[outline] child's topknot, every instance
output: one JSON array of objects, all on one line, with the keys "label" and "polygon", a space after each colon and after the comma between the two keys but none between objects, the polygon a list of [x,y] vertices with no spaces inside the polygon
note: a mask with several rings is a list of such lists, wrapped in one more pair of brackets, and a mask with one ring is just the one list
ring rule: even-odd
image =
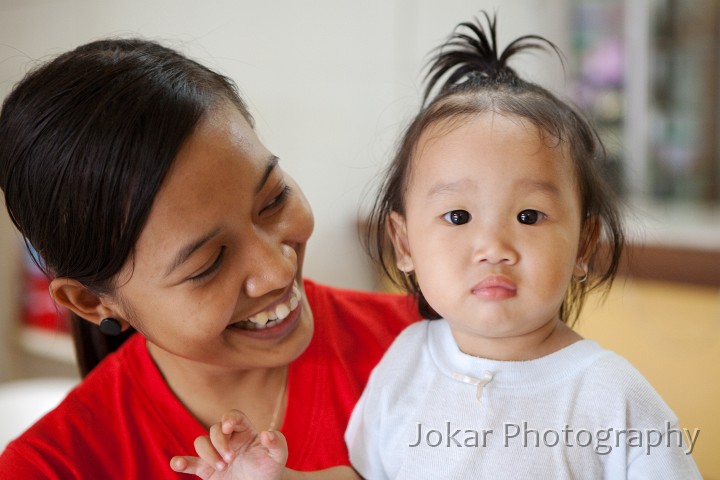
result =
[{"label": "child's topknot", "polygon": [[[478,87],[482,84],[518,86],[525,83],[508,64],[508,60],[520,52],[533,49],[554,51],[562,61],[562,53],[554,43],[538,35],[524,35],[514,40],[500,53],[497,42],[496,16],[490,17],[486,12],[482,12],[487,27],[483,27],[481,19],[474,17],[475,22],[463,22],[457,26],[445,44],[435,48],[436,54],[429,59],[426,77],[426,86],[422,103],[426,105],[434,89],[439,86],[438,96],[466,88]],[[448,74],[443,83],[439,81]]]}]

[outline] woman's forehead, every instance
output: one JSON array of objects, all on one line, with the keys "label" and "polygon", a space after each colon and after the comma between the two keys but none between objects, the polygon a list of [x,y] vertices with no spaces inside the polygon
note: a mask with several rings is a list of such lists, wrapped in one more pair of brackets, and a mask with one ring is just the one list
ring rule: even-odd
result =
[{"label": "woman's forehead", "polygon": [[247,121],[237,109],[230,105],[212,112],[204,117],[181,148],[153,203],[149,217],[138,241],[136,253],[141,256],[146,252],[152,256],[167,249],[171,249],[178,243],[218,228],[228,221],[229,216],[251,210],[257,191],[257,186],[275,157],[264,147]]}]

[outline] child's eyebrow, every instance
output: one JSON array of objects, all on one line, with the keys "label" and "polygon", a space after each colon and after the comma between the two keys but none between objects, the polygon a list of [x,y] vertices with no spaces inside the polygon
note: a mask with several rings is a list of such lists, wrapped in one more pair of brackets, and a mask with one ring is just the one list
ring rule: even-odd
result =
[{"label": "child's eyebrow", "polygon": [[529,179],[524,179],[517,182],[516,185],[519,189],[525,190],[538,191],[548,194],[552,196],[560,196],[560,190],[558,186],[553,182],[547,181],[541,181]]},{"label": "child's eyebrow", "polygon": [[[427,197],[431,198],[453,193],[475,187],[474,183],[467,179],[462,179],[457,181],[447,182],[440,182],[436,183],[428,190]],[[560,196],[560,190],[554,182],[546,181],[541,181],[530,179],[523,179],[516,182],[516,188],[526,191],[538,191],[546,193],[552,196]]]},{"label": "child's eyebrow", "polygon": [[463,190],[474,187],[474,183],[467,179],[460,179],[460,180],[449,182],[440,182],[433,184],[431,188],[428,190],[427,197],[431,198],[457,192]]}]

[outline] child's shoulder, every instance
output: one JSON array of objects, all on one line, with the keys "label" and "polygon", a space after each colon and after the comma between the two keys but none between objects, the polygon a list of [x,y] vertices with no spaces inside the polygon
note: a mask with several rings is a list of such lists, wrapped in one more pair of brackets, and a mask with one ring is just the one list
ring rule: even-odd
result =
[{"label": "child's shoulder", "polygon": [[427,356],[427,346],[429,335],[429,330],[432,325],[440,320],[421,320],[411,324],[403,329],[390,345],[375,370],[389,375],[393,375],[399,371],[403,371],[413,367],[425,361]]},{"label": "child's shoulder", "polygon": [[386,357],[391,357],[398,356],[406,358],[409,352],[418,351],[421,346],[427,343],[429,333],[429,329],[432,323],[438,321],[420,320],[409,325],[402,330],[393,342],[386,353]]},{"label": "child's shoulder", "polygon": [[[614,351],[603,349],[602,355],[598,355],[583,373],[583,382],[586,387],[585,391],[594,396],[593,403],[604,404],[613,408],[621,408],[628,414],[639,420],[643,418],[654,423],[653,419],[660,417],[671,422],[676,421],[676,416],[647,378],[628,360]],[[626,410],[632,408],[632,412]]]},{"label": "child's shoulder", "polygon": [[627,359],[614,351],[607,349],[601,347],[601,353],[589,366],[589,372],[595,376],[604,380],[607,384],[611,384],[619,387],[626,388],[631,392],[644,390],[649,388],[652,389],[651,385],[641,372]]}]

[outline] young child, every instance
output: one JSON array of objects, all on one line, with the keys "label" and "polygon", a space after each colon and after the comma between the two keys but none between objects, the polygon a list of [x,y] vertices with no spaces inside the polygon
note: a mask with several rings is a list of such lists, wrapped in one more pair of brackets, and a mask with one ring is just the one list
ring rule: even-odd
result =
[{"label": "young child", "polygon": [[[424,107],[407,129],[371,216],[377,232],[375,253],[386,272],[416,294],[426,320],[409,327],[398,337],[374,371],[345,433],[352,465],[362,477],[370,479],[467,478],[517,479],[636,478],[692,479],[701,477],[689,453],[696,438],[684,439],[676,417],[642,375],[621,357],[578,335],[569,326],[577,318],[587,292],[611,286],[623,246],[623,233],[615,197],[603,178],[604,153],[594,130],[577,111],[542,87],[522,80],[507,64],[519,51],[557,47],[536,35],[518,38],[502,52],[497,52],[495,21],[485,14],[487,29],[479,22],[463,23],[431,63]],[[228,461],[249,462],[252,457],[231,452],[230,441],[248,429],[239,413],[233,413],[200,443],[199,453],[211,466],[221,453]],[[255,437],[255,451],[269,447],[264,459],[281,466],[284,456],[282,437],[272,432]],[[392,240],[393,252],[385,252],[384,227]]]}]

